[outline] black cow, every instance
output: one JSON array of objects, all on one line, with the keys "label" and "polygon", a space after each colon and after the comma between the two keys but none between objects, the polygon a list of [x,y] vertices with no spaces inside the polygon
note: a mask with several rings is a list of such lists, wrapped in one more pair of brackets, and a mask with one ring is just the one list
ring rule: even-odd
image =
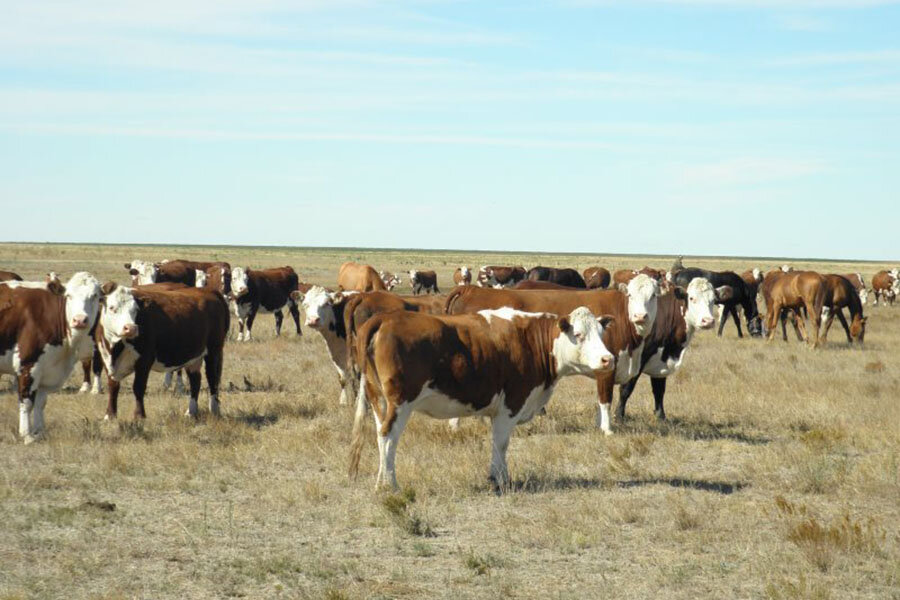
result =
[{"label": "black cow", "polygon": [[555,268],[538,266],[529,270],[526,279],[533,281],[545,281],[569,287],[586,289],[586,284],[582,275],[575,270],[570,268]]}]

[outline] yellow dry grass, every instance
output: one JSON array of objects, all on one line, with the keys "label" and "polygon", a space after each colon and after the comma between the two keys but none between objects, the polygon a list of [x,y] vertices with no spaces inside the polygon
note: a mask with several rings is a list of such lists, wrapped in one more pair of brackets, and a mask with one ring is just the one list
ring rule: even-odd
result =
[{"label": "yellow dry grass", "polygon": [[[345,463],[353,408],[337,406],[339,387],[320,336],[309,330],[275,339],[271,316],[258,319],[252,343],[227,345],[222,419],[185,420],[186,398],[161,391],[161,376],[151,377],[146,423],[131,423],[131,390],[123,390],[118,424],[102,423],[106,397],[76,394],[80,372],[47,403],[48,440],[26,447],[16,440],[16,400],[4,376],[0,391],[0,598],[295,598],[541,597],[562,598],[900,598],[900,355],[900,307],[870,307],[865,349],[848,348],[838,328],[825,349],[813,351],[797,343],[738,340],[730,324],[722,340],[707,331],[697,337],[684,367],[668,385],[666,424],[654,422],[648,383],[640,382],[628,408],[630,420],[608,439],[594,430],[595,394],[590,380],[572,377],[561,384],[545,416],[515,431],[508,456],[516,490],[500,498],[491,493],[486,477],[489,455],[488,426],[474,419],[453,433],[442,423],[417,414],[403,436],[398,455],[398,476],[405,489],[397,494],[373,493],[376,451],[370,425],[359,480],[348,482]],[[591,265],[668,267],[670,260],[621,257],[492,255],[455,252],[82,246],[0,245],[0,266],[34,278],[52,269],[66,275],[80,268],[124,281],[123,262],[136,258],[215,258],[253,267],[293,265],[304,280],[332,285],[340,262],[353,259],[398,272],[414,267],[434,267],[444,288],[457,264]],[[862,271],[868,278],[881,265],[794,263],[826,272]],[[748,260],[684,261],[713,268],[772,267],[777,263]]]}]

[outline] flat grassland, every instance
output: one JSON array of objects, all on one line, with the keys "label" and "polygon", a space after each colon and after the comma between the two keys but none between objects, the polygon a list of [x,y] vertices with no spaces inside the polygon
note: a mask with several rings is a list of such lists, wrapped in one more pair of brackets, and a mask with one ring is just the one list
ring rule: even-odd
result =
[{"label": "flat grassland", "polygon": [[[256,320],[253,342],[226,345],[222,419],[182,417],[188,399],[163,391],[161,375],[151,376],[145,423],[131,422],[130,378],[123,387],[118,423],[104,423],[105,396],[78,395],[80,368],[63,391],[49,397],[47,440],[26,447],[16,439],[17,406],[8,375],[0,384],[0,598],[445,598],[900,598],[900,307],[869,307],[865,348],[849,348],[837,322],[825,348],[813,351],[795,341],[738,339],[732,324],[720,340],[711,332],[698,333],[684,366],[668,385],[666,424],[654,421],[649,386],[643,379],[628,406],[629,420],[607,439],[595,429],[596,395],[591,379],[574,377],[562,381],[544,416],[516,429],[508,455],[515,490],[498,498],[486,480],[490,449],[488,425],[470,418],[457,433],[422,415],[414,416],[399,445],[397,474],[404,489],[399,495],[373,492],[377,453],[370,424],[358,481],[345,475],[353,407],[338,407],[338,380],[319,333],[306,329],[298,339],[288,318],[282,337],[276,339],[271,315]],[[669,268],[671,258],[396,251],[0,244],[0,266],[34,279],[53,269],[66,279],[74,270],[89,270],[102,279],[127,280],[122,263],[132,259],[193,258],[229,260],[234,266],[293,266],[305,281],[333,285],[340,262],[353,259],[400,273],[413,267],[437,269],[442,290],[449,289],[451,271],[458,265],[502,264]],[[771,268],[775,260],[685,260],[685,264],[721,269]],[[795,267],[842,273],[860,271],[868,278],[883,265],[794,262]]]}]

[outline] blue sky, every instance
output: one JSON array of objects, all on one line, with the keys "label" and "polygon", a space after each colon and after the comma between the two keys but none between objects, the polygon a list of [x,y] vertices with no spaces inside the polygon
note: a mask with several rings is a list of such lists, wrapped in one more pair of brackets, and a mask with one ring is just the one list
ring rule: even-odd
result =
[{"label": "blue sky", "polygon": [[550,2],[179,0],[133,3],[110,2],[0,2],[0,209],[17,217],[0,238],[12,241],[48,241],[395,247],[897,259],[900,197],[900,2],[872,0],[562,0]]}]

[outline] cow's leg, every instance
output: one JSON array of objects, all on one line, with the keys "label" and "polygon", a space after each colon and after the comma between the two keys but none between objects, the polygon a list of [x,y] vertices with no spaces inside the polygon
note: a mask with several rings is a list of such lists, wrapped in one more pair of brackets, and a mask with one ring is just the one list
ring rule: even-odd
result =
[{"label": "cow's leg", "polygon": [[[847,336],[848,343],[852,345],[853,341],[848,324],[843,314],[842,309],[836,309],[832,312],[836,314],[837,317],[844,329]],[[823,336],[823,342],[825,341]],[[827,334],[827,328],[826,331]]]},{"label": "cow's leg", "polygon": [[781,306],[779,302],[775,300],[773,300],[770,307],[768,307],[767,318],[767,326],[768,332],[767,341],[772,341],[776,335],[777,329],[778,321],[781,316]]},{"label": "cow's leg", "polygon": [[284,318],[282,310],[278,310],[274,311],[276,337],[280,336],[280,332],[282,327],[283,320]]},{"label": "cow's leg", "polygon": [[610,411],[615,381],[615,373],[613,371],[600,374],[596,377],[598,394],[598,413],[596,419],[596,423],[606,436],[612,434],[610,426]]},{"label": "cow's leg", "polygon": [[246,324],[245,341],[250,341],[251,337],[252,326],[256,316],[258,309],[258,305],[254,305],[256,304],[250,306],[246,319]]},{"label": "cow's leg", "polygon": [[742,330],[740,321],[736,305],[730,305],[730,312],[737,329],[738,335],[739,338],[743,338]]},{"label": "cow's leg", "polygon": [[91,357],[82,361],[83,381],[81,387],[80,385],[79,393],[85,393],[90,391],[91,387]]},{"label": "cow's leg", "polygon": [[348,378],[344,370],[340,368],[338,368],[339,383],[341,388],[339,399],[339,404],[343,406],[349,404],[348,393]]},{"label": "cow's leg", "polygon": [[167,391],[171,388],[173,376],[173,371],[166,371],[164,375],[163,389]]},{"label": "cow's leg", "polygon": [[448,424],[449,427],[451,431],[458,431],[460,428],[460,417],[457,417],[449,419]]},{"label": "cow's leg", "polygon": [[244,318],[238,317],[238,328],[239,332],[237,337],[237,341],[239,342],[244,340],[245,320]]},{"label": "cow's leg", "polygon": [[220,405],[218,397],[219,387],[222,372],[223,354],[222,349],[218,349],[209,352],[205,358],[205,370],[207,382],[209,390],[209,411],[214,416],[220,416]]},{"label": "cow's leg", "polygon": [[623,423],[625,419],[625,408],[628,400],[633,392],[640,375],[640,374],[619,387],[619,402],[616,411],[616,420]]},{"label": "cow's leg", "polygon": [[95,348],[94,354],[92,358],[92,381],[91,394],[96,395],[100,394],[102,391],[102,375],[104,366],[98,349]]},{"label": "cow's leg", "polygon": [[516,424],[515,420],[509,416],[509,411],[502,408],[492,420],[492,451],[489,478],[500,492],[508,488],[509,482],[509,475],[506,455],[511,434]]},{"label": "cow's leg", "polygon": [[176,374],[175,393],[177,395],[183,395],[186,390],[184,383],[183,376],[183,370],[179,369]]},{"label": "cow's leg", "polygon": [[[379,454],[379,467],[376,477],[375,486],[376,490],[381,487],[384,474],[385,454],[384,456],[385,446],[385,439],[381,434],[382,422],[376,410],[373,410],[373,417],[375,425],[376,438]],[[361,390],[365,390],[365,384],[363,384]]]},{"label": "cow's leg", "polygon": [[45,428],[44,414],[47,398],[47,392],[43,390],[38,390],[34,396],[32,415],[32,429],[31,434],[33,438],[38,439],[43,435]]},{"label": "cow's leg", "polygon": [[17,378],[19,406],[19,434],[26,444],[36,441],[32,436],[32,416],[35,400],[35,394],[32,390],[33,382],[30,372],[20,374]]},{"label": "cow's leg", "polygon": [[185,416],[198,418],[198,402],[201,383],[200,364],[199,363],[186,367],[190,390],[190,395],[189,406]]},{"label": "cow's leg", "polygon": [[395,470],[395,459],[397,446],[401,435],[411,414],[412,410],[407,402],[397,407],[393,402],[387,401],[388,406],[379,436],[383,438],[384,449],[383,453],[382,482],[394,489],[398,488]]},{"label": "cow's leg", "polygon": [[152,363],[152,361],[148,362],[143,362],[139,361],[135,366],[133,385],[133,391],[135,398],[134,419],[146,419],[146,414],[144,400],[146,390]]},{"label": "cow's leg", "polygon": [[294,301],[289,304],[289,312],[294,321],[296,328],[296,332],[298,336],[302,336],[302,333],[300,323],[300,313],[298,305]]},{"label": "cow's leg", "polygon": [[651,378],[651,385],[654,398],[655,407],[654,414],[658,420],[665,420],[666,418],[664,407],[664,399],[667,379],[664,377],[660,378]]},{"label": "cow's leg", "polygon": [[[822,343],[827,342],[827,336],[832,324],[835,317],[835,313],[841,310],[837,308],[832,309],[828,309],[828,307],[824,307],[823,310],[827,310],[828,314],[823,325],[822,330],[821,339]],[[848,338],[849,336],[849,330],[848,332]]]},{"label": "cow's leg", "polygon": [[111,377],[108,377],[107,381],[108,387],[108,406],[104,420],[112,420],[117,418],[117,402],[121,384],[120,381],[115,380]]}]

